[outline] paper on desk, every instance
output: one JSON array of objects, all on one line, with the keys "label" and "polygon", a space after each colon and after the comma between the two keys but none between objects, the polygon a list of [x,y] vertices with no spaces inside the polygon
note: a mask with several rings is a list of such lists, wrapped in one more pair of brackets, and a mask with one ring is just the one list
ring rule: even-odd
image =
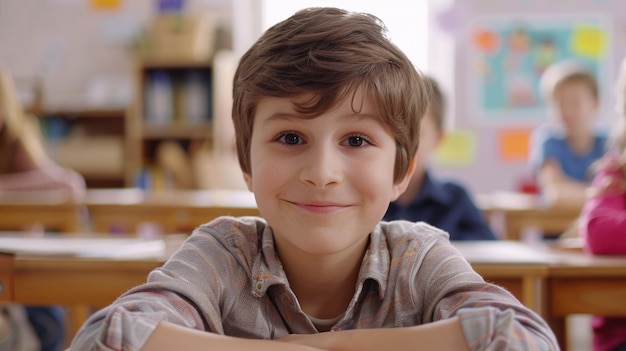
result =
[{"label": "paper on desk", "polygon": [[135,259],[161,257],[165,254],[165,244],[163,240],[154,239],[152,240],[137,238],[82,238],[60,237],[6,237],[0,236],[0,252],[51,256],[69,256],[78,257]]}]

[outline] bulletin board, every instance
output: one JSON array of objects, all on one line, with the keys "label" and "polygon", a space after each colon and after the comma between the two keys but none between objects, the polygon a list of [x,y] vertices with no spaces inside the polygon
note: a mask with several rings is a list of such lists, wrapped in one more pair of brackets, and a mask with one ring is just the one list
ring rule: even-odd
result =
[{"label": "bulletin board", "polygon": [[604,82],[610,81],[609,72],[611,53],[611,22],[606,16],[596,15],[578,15],[576,16],[550,16],[526,18],[507,17],[478,17],[471,23],[468,68],[470,88],[467,89],[470,107],[479,119],[489,125],[496,123],[509,124],[535,124],[546,119],[545,102],[540,92],[539,83],[541,75],[547,66],[559,60],[568,59],[577,60],[594,74],[602,87]]}]

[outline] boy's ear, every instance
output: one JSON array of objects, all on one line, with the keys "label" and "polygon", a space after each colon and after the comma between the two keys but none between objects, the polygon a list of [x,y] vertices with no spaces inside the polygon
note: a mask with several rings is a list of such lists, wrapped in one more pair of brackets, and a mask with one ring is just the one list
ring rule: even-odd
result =
[{"label": "boy's ear", "polygon": [[249,191],[252,192],[253,192],[252,179],[251,175],[248,173],[243,172],[243,177]]},{"label": "boy's ear", "polygon": [[395,201],[406,189],[411,180],[412,177],[416,169],[416,157],[413,157],[410,163],[406,174],[404,178],[399,182],[393,185],[392,193],[392,197],[389,201]]}]

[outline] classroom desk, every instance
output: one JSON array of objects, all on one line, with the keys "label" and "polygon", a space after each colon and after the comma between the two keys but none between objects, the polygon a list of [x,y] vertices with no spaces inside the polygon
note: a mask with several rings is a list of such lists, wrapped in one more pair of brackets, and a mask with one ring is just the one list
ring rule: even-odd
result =
[{"label": "classroom desk", "polygon": [[525,232],[536,229],[548,235],[559,235],[572,226],[580,214],[581,208],[576,206],[566,207],[550,207],[545,205],[537,195],[503,191],[489,194],[477,194],[476,199],[477,205],[485,215],[489,223],[502,239],[511,240],[523,240]]},{"label": "classroom desk", "polygon": [[523,304],[545,317],[546,313],[544,304],[546,279],[548,278],[548,263],[550,259],[543,254],[539,253],[532,247],[524,243],[516,241],[461,241],[453,243],[471,265],[485,280],[504,287],[520,300]]},{"label": "classroom desk", "polygon": [[75,233],[81,231],[81,205],[74,202],[69,198],[67,194],[61,191],[52,190],[50,191],[26,191],[20,192],[0,191],[0,231],[15,230],[21,230],[25,228],[33,229],[33,227],[38,227],[43,231],[57,231],[67,233]]},{"label": "classroom desk", "polygon": [[558,264],[550,265],[546,289],[547,293],[546,301],[548,321],[561,342],[562,349],[566,350],[565,335],[566,316],[573,314],[587,314],[620,317],[626,317],[626,264],[626,256],[594,256],[584,253],[580,250],[558,252]]},{"label": "classroom desk", "polygon": [[98,189],[88,190],[85,202],[88,209],[92,226],[92,232],[103,233],[120,231],[124,233],[135,233],[141,231],[141,223],[152,223],[161,226],[157,229],[164,233],[190,233],[194,228],[215,218],[224,215],[238,216],[259,215],[253,193],[246,191],[222,190],[180,190],[147,192],[134,188],[123,189]]},{"label": "classroom desk", "polygon": [[[626,258],[594,257],[580,251],[555,249],[539,244],[534,245],[515,241],[496,241],[492,242],[458,242],[454,244],[476,271],[489,281],[507,288],[522,302],[543,316],[550,323],[565,351],[565,319],[568,315],[581,313],[603,315],[626,316],[626,305],[622,304],[626,297]],[[45,255],[41,253],[0,253],[0,300],[32,304],[61,304],[97,306],[107,305],[126,290],[145,281],[148,273],[162,264],[182,241],[184,235],[167,235],[163,250],[141,255],[129,253],[115,257],[101,257],[91,254],[81,257],[70,255]],[[0,252],[7,252],[6,248],[0,236]]]},{"label": "classroom desk", "polygon": [[[163,240],[163,251],[143,251],[136,243],[147,239],[129,238],[84,238],[80,237],[42,238],[18,238],[18,244],[28,249],[15,250],[6,239],[0,238],[0,258],[0,301],[9,301],[30,304],[57,304],[75,306],[106,306],[126,290],[145,281],[148,273],[153,269],[161,265],[180,244],[186,235],[166,235]],[[538,312],[541,312],[541,283],[545,280],[547,268],[537,263],[535,258],[526,251],[515,250],[516,246],[502,244],[495,248],[485,248],[475,243],[459,243],[457,246],[476,270],[488,280],[506,287],[523,302]],[[86,315],[77,317],[79,321],[75,322],[71,329],[75,332]],[[65,239],[71,239],[79,245],[61,245]],[[114,252],[115,256],[101,255],[103,245],[107,252]],[[140,250],[132,251],[125,242],[135,245]],[[125,245],[126,249],[115,249],[111,245]],[[93,240],[105,240],[111,244],[104,245]],[[151,244],[160,240],[146,240]]]},{"label": "classroom desk", "polygon": [[30,305],[65,305],[69,312],[69,338],[75,334],[94,308],[103,307],[114,301],[120,294],[132,287],[145,282],[149,272],[162,264],[185,239],[186,235],[169,235],[163,239],[117,238],[94,236],[89,237],[79,236],[28,237],[7,233],[0,235],[0,302],[15,302]]}]

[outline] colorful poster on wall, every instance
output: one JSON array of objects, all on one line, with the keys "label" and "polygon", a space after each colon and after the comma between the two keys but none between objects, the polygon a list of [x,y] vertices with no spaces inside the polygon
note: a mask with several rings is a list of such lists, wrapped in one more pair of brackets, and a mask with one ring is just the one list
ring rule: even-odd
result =
[{"label": "colorful poster on wall", "polygon": [[470,55],[468,71],[468,96],[475,115],[490,123],[508,123],[512,122],[534,124],[546,119],[545,102],[539,91],[539,83],[541,75],[548,65],[560,60],[572,59],[580,62],[596,75],[602,87],[609,77],[611,38],[609,21],[603,17],[590,15],[573,17],[535,17],[531,19],[501,18],[478,18],[471,26],[469,51]]}]

